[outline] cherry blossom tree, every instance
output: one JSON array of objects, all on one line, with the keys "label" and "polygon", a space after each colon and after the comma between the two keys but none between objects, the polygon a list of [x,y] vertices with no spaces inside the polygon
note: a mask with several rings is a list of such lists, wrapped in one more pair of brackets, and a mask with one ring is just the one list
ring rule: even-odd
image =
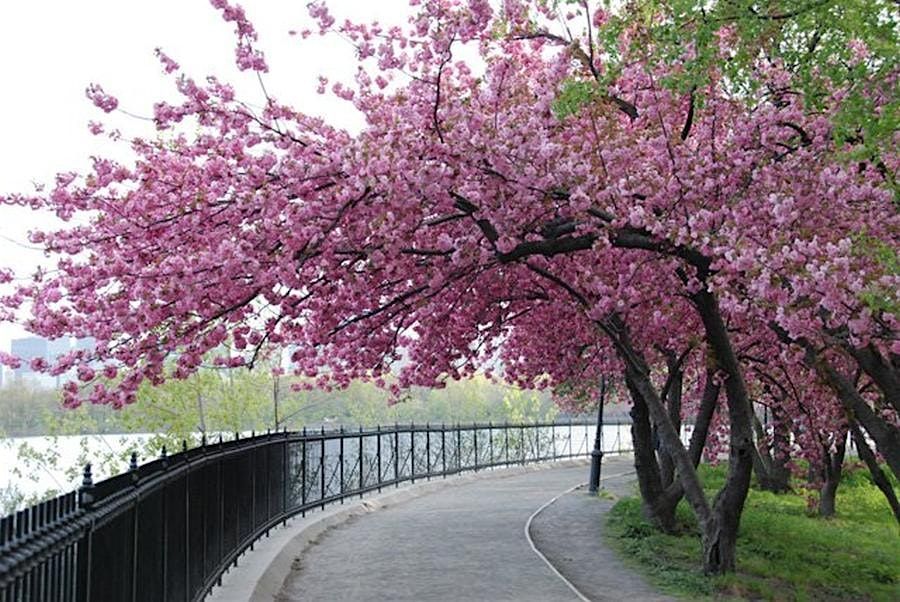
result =
[{"label": "cherry blossom tree", "polygon": [[[5,320],[28,314],[28,329],[43,336],[94,337],[98,346],[33,368],[59,374],[75,367],[80,383],[66,385],[66,403],[130,404],[140,383],[186,378],[227,340],[241,353],[215,359],[222,366],[254,365],[265,345],[294,344],[293,369],[329,388],[361,378],[380,382],[401,356],[408,360],[394,386],[437,385],[502,361],[506,377],[532,388],[595,381],[603,374],[620,373],[632,399],[639,481],[647,510],[664,529],[674,518],[674,504],[683,494],[701,523],[704,568],[713,574],[734,570],[737,530],[754,465],[766,467],[758,446],[767,435],[754,425],[753,402],[763,397],[783,422],[801,409],[811,415],[803,449],[828,449],[849,424],[863,427],[895,474],[900,474],[896,254],[899,222],[892,181],[898,158],[889,146],[857,153],[872,137],[836,135],[851,92],[879,111],[891,111],[895,72],[858,70],[856,80],[832,79],[811,99],[782,60],[746,59],[741,72],[757,85],[737,87],[735,74],[718,66],[742,51],[733,29],[721,27],[703,51],[715,53],[687,89],[671,82],[697,66],[698,49],[689,44],[662,63],[657,52],[667,49],[644,19],[617,21],[587,5],[505,0],[499,8],[484,0],[421,1],[406,27],[336,22],[324,4],[310,4],[320,35],[338,31],[354,45],[361,65],[354,82],[321,81],[321,86],[365,116],[364,131],[354,135],[270,98],[260,112],[247,108],[224,81],[193,79],[160,51],[161,67],[172,76],[183,101],[154,106],[158,139],[132,139],[133,165],[96,157],[91,174],[61,174],[51,190],[3,196],[2,201],[53,211],[71,226],[30,236],[56,260],[56,271],[39,273],[4,296]],[[695,472],[710,424],[717,425],[730,461],[726,485],[710,503]],[[211,2],[237,30],[237,66],[264,75],[268,67],[244,10],[223,0]],[[677,427],[687,411],[704,418],[695,443],[682,445]],[[117,110],[117,99],[97,85],[87,94],[103,112]],[[657,459],[650,442],[655,430],[665,452]],[[686,378],[691,399],[681,402]],[[600,42],[615,39],[615,53]]]}]

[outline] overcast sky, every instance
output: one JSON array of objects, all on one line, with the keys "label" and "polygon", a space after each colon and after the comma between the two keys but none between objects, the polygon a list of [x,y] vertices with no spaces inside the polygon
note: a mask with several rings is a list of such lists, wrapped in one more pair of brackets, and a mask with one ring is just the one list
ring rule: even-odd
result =
[{"label": "overcast sky", "polygon": [[[83,95],[87,84],[98,83],[119,99],[119,107],[137,115],[150,115],[153,102],[162,98],[174,98],[171,79],[163,75],[153,49],[160,47],[181,65],[186,73],[200,80],[210,73],[234,84],[241,98],[256,103],[261,97],[255,76],[240,73],[232,66],[234,39],[232,25],[224,23],[206,0],[2,0],[0,8],[0,192],[32,191],[34,182],[50,182],[58,171],[83,170],[92,154],[123,157],[123,150],[87,132],[88,120],[104,121],[118,127],[126,135],[148,134],[147,123],[119,114],[104,116]],[[287,32],[311,26],[303,0],[245,0],[241,3],[257,28],[270,69],[265,81],[269,93],[307,113],[325,116],[330,122],[354,129],[361,123],[345,104],[315,93],[318,74],[349,81],[355,71],[355,54],[348,43],[336,37],[300,39]],[[27,248],[26,233],[32,227],[47,227],[53,220],[26,210],[0,205],[0,266],[18,266],[23,272],[40,262],[41,254]],[[403,22],[408,11],[407,0],[329,0],[336,17],[390,24]],[[0,350],[8,350],[10,337],[24,336],[24,330],[4,323],[0,327]]]}]

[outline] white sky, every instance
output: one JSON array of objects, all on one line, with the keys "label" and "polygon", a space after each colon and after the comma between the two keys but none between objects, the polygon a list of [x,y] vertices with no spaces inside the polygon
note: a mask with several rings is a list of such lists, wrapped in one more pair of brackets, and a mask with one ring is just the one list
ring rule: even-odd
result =
[{"label": "white sky", "polygon": [[[83,96],[88,83],[97,83],[119,99],[119,107],[137,115],[151,115],[153,101],[174,97],[172,80],[163,75],[153,51],[158,46],[179,63],[185,73],[199,80],[212,73],[236,86],[240,98],[257,103],[261,97],[255,75],[240,74],[233,65],[234,31],[205,0],[0,0],[0,193],[32,191],[32,182],[50,182],[57,171],[84,170],[91,155],[123,156],[121,149],[87,131],[87,121],[96,120],[118,127],[125,136],[150,133],[146,123],[118,114],[104,115]],[[270,71],[265,80],[269,94],[307,113],[320,115],[341,126],[355,128],[361,123],[345,103],[314,93],[320,73],[332,80],[350,80],[357,69],[352,46],[335,36],[322,39],[315,35],[306,40],[288,34],[289,30],[313,29],[303,0],[245,0],[241,2],[261,37],[257,46],[265,52]],[[18,266],[17,272],[26,272],[41,262],[41,254],[24,248],[27,230],[52,224],[52,218],[14,207],[0,206],[0,266]],[[402,23],[409,11],[407,0],[328,0],[339,22],[347,16],[355,21],[379,20],[385,24]],[[9,350],[9,339],[27,334],[15,325],[0,324],[0,350]]]}]

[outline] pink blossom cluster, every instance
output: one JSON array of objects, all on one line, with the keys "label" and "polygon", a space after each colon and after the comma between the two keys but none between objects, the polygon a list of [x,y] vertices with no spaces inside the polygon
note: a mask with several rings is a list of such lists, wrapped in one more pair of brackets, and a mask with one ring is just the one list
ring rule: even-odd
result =
[{"label": "pink blossom cluster", "polygon": [[[181,104],[158,103],[155,116],[160,131],[190,117],[200,125],[196,135],[177,134],[171,141],[133,139],[134,165],[97,158],[89,175],[64,174],[46,194],[2,196],[2,201],[55,211],[59,216],[91,215],[90,223],[31,236],[58,260],[57,270],[15,287],[2,300],[8,313],[30,304],[29,330],[43,336],[94,337],[96,352],[62,358],[53,370],[76,368],[79,380],[64,391],[68,402],[131,403],[140,382],[188,377],[213,353],[222,366],[249,365],[264,345],[291,346],[294,372],[321,386],[344,386],[357,378],[380,379],[405,358],[398,385],[437,385],[501,363],[503,377],[522,386],[589,391],[564,403],[585,403],[601,376],[626,369],[609,320],[627,325],[633,345],[642,350],[660,387],[667,353],[685,354],[685,417],[694,412],[707,379],[725,377],[709,370],[704,330],[694,299],[703,292],[715,295],[754,402],[775,409],[801,449],[813,455],[845,420],[841,405],[808,360],[811,348],[849,375],[863,351],[890,364],[900,355],[896,309],[900,278],[872,247],[900,247],[900,220],[885,171],[898,165],[895,151],[877,161],[847,161],[847,144],[835,142],[831,117],[840,105],[841,89],[816,112],[808,111],[800,94],[734,96],[720,73],[711,72],[705,86],[688,95],[663,86],[666,70],[642,62],[640,48],[611,86],[571,115],[561,117],[553,107],[567,83],[595,78],[587,51],[595,42],[585,32],[571,40],[555,30],[544,3],[506,0],[500,9],[483,0],[436,0],[422,3],[406,27],[338,23],[322,2],[309,5],[322,33],[337,31],[356,44],[361,69],[353,82],[320,81],[320,87],[365,116],[366,129],[356,136],[273,101],[260,116],[251,114],[224,82],[178,77]],[[239,7],[213,0],[225,20],[236,24],[239,67],[265,71],[254,30]],[[790,87],[790,75],[780,65],[759,64],[763,90]],[[896,426],[896,409],[881,406],[874,388],[864,389],[865,402]],[[103,111],[115,109],[116,101],[94,86],[88,94]],[[721,445],[726,445],[727,413],[715,417]],[[465,46],[479,52],[477,64],[457,58]],[[629,53],[631,32],[625,31],[621,45]],[[872,103],[890,102],[873,88]],[[160,53],[166,72],[178,66]],[[592,25],[602,26],[607,17],[597,12]]]}]

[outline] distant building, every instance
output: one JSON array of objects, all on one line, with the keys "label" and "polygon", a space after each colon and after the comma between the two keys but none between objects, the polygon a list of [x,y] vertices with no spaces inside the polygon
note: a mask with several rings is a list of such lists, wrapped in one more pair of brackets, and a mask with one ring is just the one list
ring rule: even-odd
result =
[{"label": "distant building", "polygon": [[11,353],[22,361],[21,366],[13,371],[16,378],[20,378],[26,375],[33,374],[30,364],[31,360],[38,358],[42,358],[49,361],[50,357],[49,346],[49,341],[41,337],[26,337],[28,338],[13,339],[11,343]]},{"label": "distant building", "polygon": [[14,379],[29,378],[44,386],[58,388],[65,377],[61,375],[55,377],[33,371],[30,364],[33,359],[42,358],[49,363],[53,363],[61,356],[72,351],[71,340],[67,337],[51,340],[40,337],[28,337],[11,340],[11,353],[22,360],[21,366],[13,371]]}]

